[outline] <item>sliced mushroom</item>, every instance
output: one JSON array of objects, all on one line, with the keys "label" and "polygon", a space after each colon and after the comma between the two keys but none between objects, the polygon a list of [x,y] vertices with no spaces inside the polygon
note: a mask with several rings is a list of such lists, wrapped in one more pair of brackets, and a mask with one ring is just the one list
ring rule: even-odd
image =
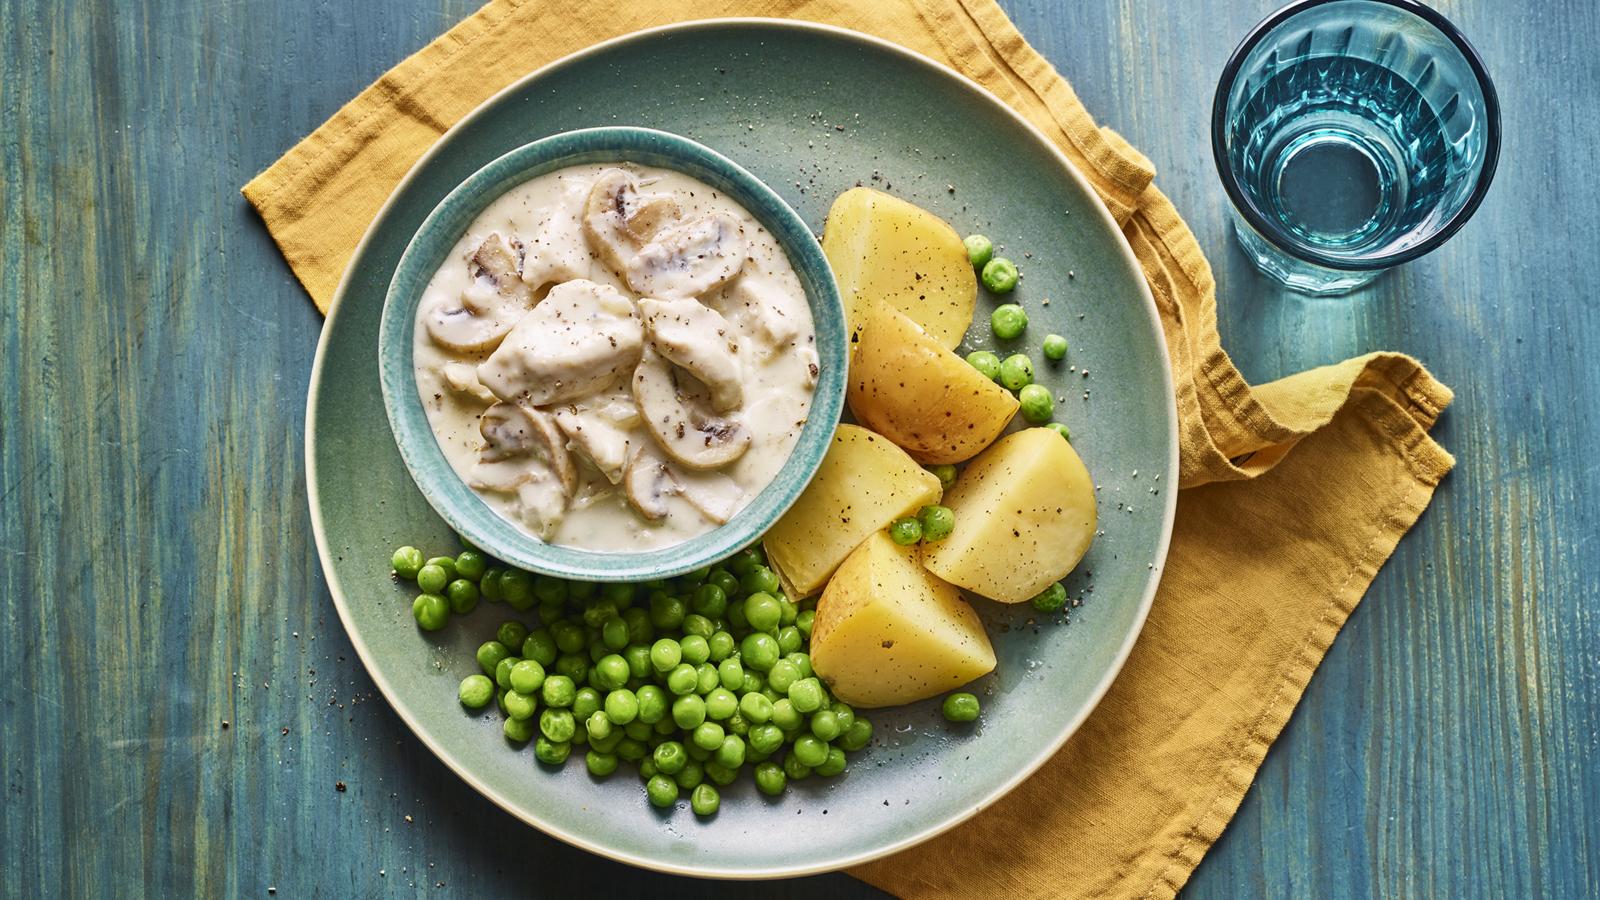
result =
[{"label": "sliced mushroom", "polygon": [[739,347],[731,327],[721,314],[692,299],[664,300],[645,298],[639,301],[638,307],[648,329],[651,343],[660,354],[692,375],[710,389],[712,407],[720,413],[741,407],[743,401],[742,366],[738,355]]},{"label": "sliced mushroom", "polygon": [[641,448],[634,456],[627,468],[624,486],[630,503],[646,520],[655,521],[665,518],[669,511],[668,499],[681,491],[681,487],[675,479],[666,462],[648,448]]},{"label": "sliced mushroom", "polygon": [[503,400],[518,400],[534,406],[568,402],[606,389],[621,380],[638,360],[644,333],[632,302],[613,287],[579,279],[555,286],[533,311],[524,316],[491,356],[478,367],[479,378],[493,394]]},{"label": "sliced mushroom", "polygon": [[591,249],[619,275],[624,275],[628,264],[643,244],[651,239],[659,229],[678,218],[680,211],[677,199],[670,194],[641,192],[638,179],[627,170],[613,168],[602,171],[593,183],[584,205],[583,230]]},{"label": "sliced mushroom", "polygon": [[633,394],[647,429],[660,447],[673,459],[692,469],[703,470],[719,468],[736,460],[747,450],[751,442],[750,432],[737,420],[716,415],[711,409],[707,389],[695,379],[673,365],[650,346],[645,345],[633,378]]},{"label": "sliced mushroom", "polygon": [[629,433],[598,412],[569,405],[554,412],[554,420],[567,439],[569,447],[585,458],[612,484],[617,484],[622,480],[632,445]]},{"label": "sliced mushroom", "polygon": [[689,297],[696,296],[726,283],[739,273],[747,258],[747,249],[738,221],[724,213],[717,213],[698,219],[674,224],[659,231],[626,263],[626,281],[637,293],[660,297]]},{"label": "sliced mushroom", "polygon": [[424,320],[430,337],[436,344],[453,351],[467,353],[494,349],[533,305],[533,291],[520,277],[522,244],[494,232],[468,258],[469,273],[473,281],[456,302],[437,302]]},{"label": "sliced mushroom", "polygon": [[492,404],[496,402],[494,395],[479,381],[475,367],[467,363],[457,362],[448,362],[441,369],[442,379],[447,387],[454,393],[478,402]]},{"label": "sliced mushroom", "polygon": [[478,462],[473,469],[472,486],[504,492],[517,491],[523,483],[538,476],[542,470],[555,478],[565,496],[570,497],[577,488],[577,473],[560,432],[549,415],[518,403],[498,402],[484,411],[479,420],[479,429],[484,442],[480,449]]}]

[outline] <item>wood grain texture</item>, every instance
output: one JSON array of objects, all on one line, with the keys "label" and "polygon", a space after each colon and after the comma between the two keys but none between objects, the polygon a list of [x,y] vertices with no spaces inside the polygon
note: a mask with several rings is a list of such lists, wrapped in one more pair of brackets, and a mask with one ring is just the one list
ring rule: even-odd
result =
[{"label": "wood grain texture", "polygon": [[[334,617],[311,545],[301,460],[303,400],[319,321],[236,188],[393,63],[472,10],[472,0],[175,4],[151,0],[0,3],[0,680],[0,895],[305,896],[577,894],[599,883],[671,896],[742,897],[749,888],[651,876],[591,857],[520,825],[463,786],[417,742],[375,694]],[[1497,183],[1474,221],[1445,248],[1348,300],[1310,301],[1287,295],[1256,275],[1231,242],[1205,136],[1211,90],[1231,46],[1276,0],[1012,0],[1005,4],[1026,36],[1068,75],[1090,109],[1151,157],[1218,269],[1223,338],[1247,375],[1261,380],[1378,348],[1415,353],[1458,393],[1436,433],[1460,462],[1334,646],[1230,828],[1191,881],[1190,895],[1596,896],[1600,890],[1600,496],[1591,445],[1600,439],[1600,399],[1591,383],[1600,355],[1600,308],[1592,288],[1600,194],[1595,190],[1600,9],[1587,0],[1441,2],[1483,51],[1501,93],[1507,135]],[[768,896],[876,896],[844,875],[778,883]]]}]

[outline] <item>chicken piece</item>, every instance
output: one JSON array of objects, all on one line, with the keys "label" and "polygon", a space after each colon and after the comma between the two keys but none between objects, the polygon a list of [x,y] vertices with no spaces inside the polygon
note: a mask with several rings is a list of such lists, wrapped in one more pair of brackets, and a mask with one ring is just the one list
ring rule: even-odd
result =
[{"label": "chicken piece", "polygon": [[586,251],[583,230],[579,215],[571,202],[562,202],[540,210],[537,215],[538,223],[533,237],[525,241],[523,246],[524,258],[521,273],[522,282],[535,291],[544,286],[587,277],[590,269],[590,260]]},{"label": "chicken piece", "polygon": [[800,332],[801,323],[783,313],[773,298],[778,292],[779,288],[764,276],[747,271],[739,279],[728,286],[721,295],[721,309],[725,317],[740,324],[743,333],[749,336],[756,349],[756,354],[763,358],[770,358],[789,346]]},{"label": "chicken piece", "polygon": [[638,307],[647,327],[650,342],[660,354],[701,381],[711,392],[711,405],[716,412],[725,412],[743,405],[742,367],[739,356],[739,347],[729,323],[717,312],[692,299],[666,300],[644,298],[639,301]]},{"label": "chicken piece", "polygon": [[601,412],[576,406],[568,406],[555,411],[553,415],[556,423],[566,437],[570,448],[586,459],[612,484],[621,483],[632,449],[632,443],[629,433]]},{"label": "chicken piece", "polygon": [[484,404],[494,404],[497,398],[478,380],[476,368],[469,363],[451,362],[444,365],[441,370],[442,381],[454,393]]},{"label": "chicken piece", "polygon": [[535,407],[568,402],[604,390],[620,381],[637,364],[644,334],[632,302],[613,287],[579,279],[555,286],[533,311],[523,317],[494,353],[478,367],[478,376],[485,386],[500,400],[516,400]]}]

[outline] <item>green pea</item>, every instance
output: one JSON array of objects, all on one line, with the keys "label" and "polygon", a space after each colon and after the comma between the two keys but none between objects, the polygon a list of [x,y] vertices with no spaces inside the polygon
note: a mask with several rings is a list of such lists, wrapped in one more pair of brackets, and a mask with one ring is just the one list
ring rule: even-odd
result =
[{"label": "green pea", "polygon": [[1006,358],[1001,364],[999,383],[1004,387],[1015,392],[1032,383],[1034,372],[1031,360],[1024,354],[1015,354]]},{"label": "green pea", "polygon": [[722,721],[731,718],[738,710],[739,701],[732,692],[720,686],[713,689],[703,700],[705,716],[713,720]]},{"label": "green pea", "polygon": [[520,648],[528,636],[529,630],[521,622],[513,620],[507,620],[498,627],[496,634],[496,639],[508,648],[516,647]]},{"label": "green pea", "polygon": [[751,750],[759,753],[768,754],[773,753],[781,747],[784,741],[782,730],[769,722],[752,725],[747,734],[747,740]]},{"label": "green pea", "polygon": [[759,724],[769,722],[772,718],[774,709],[772,701],[763,694],[759,693],[748,693],[739,699],[739,713],[749,722]]},{"label": "green pea", "polygon": [[693,665],[686,663],[681,663],[669,672],[666,679],[666,686],[669,693],[679,696],[696,692],[698,685],[698,673]]},{"label": "green pea", "polygon": [[578,720],[582,720],[603,708],[603,695],[593,687],[586,686],[576,690],[571,708]]},{"label": "green pea", "polygon": [[672,705],[672,720],[678,728],[689,730],[694,728],[706,720],[707,712],[707,706],[705,700],[695,693],[676,698]]},{"label": "green pea", "polygon": [[492,675],[500,661],[509,657],[510,653],[509,649],[497,640],[489,640],[480,645],[475,654],[477,662],[485,674]]},{"label": "green pea", "polygon": [[652,757],[658,772],[670,775],[678,773],[689,760],[684,747],[679,741],[667,741],[660,744],[655,748]]},{"label": "green pea", "polygon": [[[797,615],[796,626],[805,638],[809,639],[813,629],[815,617],[815,610],[803,610]],[[920,538],[920,521],[918,527]]]},{"label": "green pea", "polygon": [[784,792],[787,780],[784,769],[774,762],[764,762],[756,766],[754,773],[754,779],[758,790],[769,796],[778,796]]},{"label": "green pea", "polygon": [[520,659],[508,656],[502,659],[496,664],[493,677],[498,687],[508,690],[511,686],[509,678],[511,670]]},{"label": "green pea", "polygon": [[743,602],[734,602],[729,605],[725,618],[725,629],[741,635],[751,630],[746,616]]},{"label": "green pea", "polygon": [[844,751],[836,747],[829,747],[827,756],[823,763],[815,767],[814,772],[821,777],[833,777],[842,773],[847,766],[847,759]]},{"label": "green pea", "polygon": [[775,638],[768,634],[760,632],[754,632],[743,639],[740,650],[742,662],[746,668],[762,672],[770,670],[780,657],[780,650]]},{"label": "green pea", "polygon": [[998,380],[1000,373],[1001,362],[997,354],[986,350],[979,350],[971,353],[966,357],[966,361],[983,375],[991,380]]},{"label": "green pea", "polygon": [[[707,750],[692,743],[686,744],[686,752],[691,760],[702,763],[709,761],[712,755],[711,751]],[[673,732],[675,733],[679,730],[673,725]]]},{"label": "green pea", "polygon": [[768,592],[758,591],[749,595],[743,602],[743,610],[746,621],[750,628],[757,631],[769,631],[777,627],[781,619],[782,611],[779,601]]},{"label": "green pea", "polygon": [[536,577],[530,576],[529,584],[533,598],[540,604],[546,606],[560,606],[566,602],[568,595],[568,587],[566,581],[547,575],[540,575]]},{"label": "green pea", "polygon": [[628,666],[630,679],[643,679],[653,674],[654,670],[650,656],[650,647],[639,644],[633,644],[623,649],[621,655]]},{"label": "green pea", "polygon": [[567,582],[567,588],[569,600],[586,601],[596,596],[597,592],[597,584],[590,582]]},{"label": "green pea", "polygon": [[797,712],[808,715],[822,708],[825,702],[825,695],[820,681],[815,678],[806,678],[793,682],[788,691],[788,697]]},{"label": "green pea", "polygon": [[468,676],[461,681],[458,690],[458,698],[462,705],[472,709],[480,709],[486,706],[494,696],[495,687],[492,681],[486,676],[482,674],[474,674]]},{"label": "green pea", "polygon": [[622,612],[621,617],[627,630],[628,643],[648,646],[655,640],[655,628],[651,620],[648,610],[638,607],[632,607]]},{"label": "green pea", "polygon": [[520,646],[522,658],[533,660],[546,667],[552,666],[560,654],[553,638],[548,630],[543,627],[530,631]]},{"label": "green pea", "polygon": [[655,733],[653,725],[645,723],[639,720],[624,725],[624,732],[627,738],[641,742],[649,740]]},{"label": "green pea", "polygon": [[797,711],[789,698],[785,697],[774,702],[771,722],[785,732],[797,730],[804,722],[803,716]]},{"label": "green pea", "polygon": [[679,788],[675,781],[666,775],[658,773],[649,779],[646,786],[648,801],[652,806],[665,809],[673,806],[678,798]]},{"label": "green pea", "polygon": [[612,727],[610,731],[601,736],[590,730],[589,736],[590,748],[597,753],[614,754],[620,744],[626,737],[625,731],[619,728]]},{"label": "green pea", "polygon": [[1042,353],[1048,360],[1057,361],[1063,360],[1068,351],[1068,344],[1066,339],[1059,334],[1051,333],[1044,338],[1042,345]]},{"label": "green pea", "polygon": [[532,695],[541,688],[546,676],[545,670],[537,661],[529,659],[523,659],[512,666],[509,673],[509,682],[511,689],[523,694]]},{"label": "green pea", "polygon": [[750,723],[747,722],[740,713],[736,711],[722,723],[727,733],[744,737],[748,732]]},{"label": "green pea", "polygon": [[682,649],[679,642],[670,638],[662,638],[655,642],[650,651],[650,657],[653,668],[659,673],[666,673],[676,668],[682,661]]},{"label": "green pea", "polygon": [[744,764],[746,756],[746,745],[743,739],[737,735],[727,734],[723,739],[719,747],[714,752],[713,758],[718,764],[735,769]]},{"label": "green pea", "polygon": [[839,723],[838,716],[830,709],[823,708],[812,714],[810,721],[810,730],[817,739],[828,743],[839,737],[843,730]]},{"label": "green pea", "polygon": [[555,742],[544,736],[540,736],[535,743],[535,755],[540,763],[553,766],[561,766],[569,757],[571,750],[571,742]]},{"label": "green pea", "polygon": [[398,548],[392,555],[391,563],[394,573],[400,577],[409,580],[415,580],[424,564],[424,557],[420,550],[410,545]]},{"label": "green pea", "polygon": [[847,751],[854,752],[863,748],[870,742],[873,731],[870,721],[861,717],[856,717],[852,723],[847,727],[839,739],[839,745]]},{"label": "green pea", "polygon": [[852,707],[841,701],[836,701],[829,707],[836,717],[841,733],[854,723],[856,716]]},{"label": "green pea", "polygon": [[783,658],[795,666],[800,673],[800,677],[805,678],[811,677],[815,674],[808,654],[804,652],[793,652]]},{"label": "green pea", "polygon": [[454,614],[464,615],[469,613],[477,606],[480,596],[478,585],[471,581],[464,579],[456,579],[447,586],[446,597]]},{"label": "green pea", "polygon": [[763,565],[755,568],[741,578],[741,589],[750,594],[761,592],[773,594],[781,590],[781,583],[775,572],[767,566]]},{"label": "green pea", "polygon": [[903,517],[894,521],[889,528],[889,535],[896,545],[909,546],[917,543],[921,540],[922,532],[920,523],[915,517]]},{"label": "green pea", "polygon": [[719,630],[708,638],[709,661],[720,664],[730,658],[736,646],[733,636],[727,630]]},{"label": "green pea", "polygon": [[540,716],[539,724],[541,733],[554,742],[563,743],[571,741],[576,731],[576,723],[574,715],[570,710],[562,709],[546,709]]},{"label": "green pea", "polygon": [[727,592],[717,585],[708,583],[700,586],[693,595],[692,606],[694,612],[704,616],[713,618],[723,616],[728,606]]},{"label": "green pea", "polygon": [[747,547],[737,553],[726,561],[727,568],[735,575],[741,578],[765,564],[765,555],[755,547]]},{"label": "green pea", "polygon": [[697,816],[707,817],[716,814],[720,805],[720,797],[715,787],[709,784],[701,783],[693,787],[690,797],[690,807]]},{"label": "green pea", "polygon": [[729,657],[721,662],[718,666],[719,679],[722,686],[731,691],[742,689],[744,678],[744,671],[740,659]]},{"label": "green pea", "polygon": [[779,602],[781,614],[780,619],[780,626],[785,627],[790,626],[794,624],[800,610],[798,606],[787,599],[782,593],[776,595]]},{"label": "green pea", "polygon": [[603,657],[595,664],[595,675],[599,688],[606,691],[613,691],[624,687],[631,676],[631,670],[627,661],[620,655],[612,653]]},{"label": "green pea", "polygon": [[693,790],[702,784],[705,778],[703,761],[697,760],[691,757],[680,771],[674,776],[674,780],[682,790]]},{"label": "green pea", "polygon": [[708,618],[696,613],[685,617],[682,628],[686,636],[697,636],[708,639],[717,629],[714,623]]},{"label": "green pea", "polygon": [[613,615],[606,618],[601,625],[601,641],[608,650],[619,651],[625,648],[630,642],[630,637],[628,625],[620,615]]},{"label": "green pea", "polygon": [[923,528],[923,540],[927,542],[938,542],[946,538],[953,532],[955,523],[954,514],[948,507],[940,505],[923,506],[919,511],[918,516]]},{"label": "green pea", "polygon": [[1037,384],[1027,384],[1019,391],[1020,410],[1024,419],[1033,424],[1045,424],[1053,417],[1054,400],[1049,389]]},{"label": "green pea", "polygon": [[458,576],[455,567],[455,558],[447,556],[437,556],[426,559],[424,567],[428,565],[437,565],[445,571],[447,581],[453,580]]},{"label": "green pea", "polygon": [[530,719],[537,711],[537,698],[532,695],[527,695],[511,690],[504,695],[503,702],[508,716],[515,719]]},{"label": "green pea", "polygon": [[669,707],[667,695],[660,687],[652,684],[646,684],[637,689],[636,696],[638,706],[637,716],[640,721],[651,724],[661,721],[667,716]]},{"label": "green pea", "polygon": [[565,708],[572,706],[576,696],[576,688],[574,682],[570,677],[562,675],[551,675],[546,678],[541,686],[540,696],[548,707]]},{"label": "green pea", "polygon": [[[591,741],[603,741],[616,731],[616,724],[603,709],[594,712],[583,720],[584,727]],[[606,701],[609,702],[609,694]]]},{"label": "green pea", "polygon": [[480,591],[484,600],[491,602],[499,602],[503,600],[503,595],[501,591],[501,579],[505,570],[500,567],[488,567],[479,580]]},{"label": "green pea", "polygon": [[473,550],[464,550],[455,558],[454,563],[458,577],[474,582],[480,582],[488,568],[488,559],[482,554]]},{"label": "green pea", "polygon": [[586,683],[588,679],[589,667],[586,661],[586,657],[575,654],[564,654],[557,659],[554,669],[556,673],[565,676],[570,679],[576,684]]},{"label": "green pea", "polygon": [[714,750],[720,747],[726,734],[722,726],[714,722],[706,721],[695,727],[692,732],[691,739],[693,743],[707,750]]},{"label": "green pea", "polygon": [[506,603],[519,611],[527,609],[533,605],[534,597],[533,593],[534,579],[529,573],[516,569],[509,569],[500,576],[500,591]]},{"label": "green pea", "polygon": [[708,663],[700,663],[696,668],[696,693],[703,697],[707,695],[713,690],[720,687],[720,675],[716,667]]},{"label": "green pea", "polygon": [[1053,583],[1031,599],[1032,606],[1039,611],[1049,613],[1056,612],[1063,608],[1067,601],[1067,591],[1061,583]]},{"label": "green pea", "polygon": [[800,761],[792,750],[786,757],[783,763],[783,770],[786,777],[792,781],[802,780],[812,774],[812,769]]},{"label": "green pea", "polygon": [[735,690],[739,693],[762,692],[766,687],[766,682],[764,677],[760,674],[746,669],[744,684],[739,688]]},{"label": "green pea", "polygon": [[425,565],[417,571],[416,580],[419,588],[426,593],[440,593],[445,590],[449,582],[448,574],[442,567],[435,565]]},{"label": "green pea", "polygon": [[1061,435],[1066,440],[1071,441],[1071,434],[1069,428],[1064,424],[1057,422],[1052,422],[1045,426]]},{"label": "green pea", "polygon": [[980,277],[985,288],[992,293],[997,294],[1009,293],[1017,286],[1020,276],[1017,268],[1013,262],[1004,257],[994,257],[982,266]]},{"label": "green pea", "polygon": [[942,488],[947,490],[955,481],[957,477],[957,470],[955,466],[950,464],[925,465],[924,468],[939,479]]},{"label": "green pea", "polygon": [[450,607],[448,602],[443,596],[433,593],[424,593],[418,595],[413,602],[412,609],[413,615],[419,627],[426,631],[436,631],[441,629],[447,624],[450,617]]},{"label": "green pea", "polygon": [[[640,689],[641,693],[637,695],[625,688],[610,691],[605,697],[603,709],[605,717],[615,725],[624,726],[640,717],[643,705],[641,697],[645,688]],[[660,689],[654,689],[657,695]],[[655,686],[644,686],[653,689]]]},{"label": "green pea", "polygon": [[709,643],[706,638],[696,634],[687,635],[679,641],[683,661],[697,666],[708,661],[710,654]]},{"label": "green pea", "polygon": [[651,625],[662,631],[671,631],[679,628],[689,612],[689,606],[680,598],[661,591],[650,594],[649,605],[649,614]]},{"label": "green pea", "polygon": [[993,258],[994,245],[989,238],[981,234],[972,234],[962,240],[970,262],[974,268],[982,268]]},{"label": "green pea", "polygon": [[767,676],[768,685],[781,694],[786,694],[794,683],[802,678],[797,667],[786,659],[781,659],[772,666]]},{"label": "green pea", "polygon": [[723,568],[715,568],[711,573],[708,582],[717,586],[727,595],[731,595],[737,592],[739,588],[739,577]]},{"label": "green pea", "polygon": [[535,720],[531,717],[524,719],[514,719],[509,717],[504,720],[502,728],[504,736],[509,740],[518,743],[525,743],[534,737],[537,726]]},{"label": "green pea", "polygon": [[597,752],[591,749],[585,756],[585,762],[588,772],[596,778],[604,778],[613,774],[619,766],[619,758],[613,753]]},{"label": "green pea", "polygon": [[711,760],[706,760],[703,764],[705,777],[719,786],[729,786],[738,778],[738,771],[720,765]]},{"label": "green pea", "polygon": [[942,711],[945,718],[952,722],[971,722],[978,718],[980,710],[979,700],[975,695],[969,692],[955,692],[945,698],[942,705]]},{"label": "green pea", "polygon": [[622,759],[631,762],[638,762],[646,757],[649,750],[643,742],[637,739],[626,737],[618,743],[614,752]]}]

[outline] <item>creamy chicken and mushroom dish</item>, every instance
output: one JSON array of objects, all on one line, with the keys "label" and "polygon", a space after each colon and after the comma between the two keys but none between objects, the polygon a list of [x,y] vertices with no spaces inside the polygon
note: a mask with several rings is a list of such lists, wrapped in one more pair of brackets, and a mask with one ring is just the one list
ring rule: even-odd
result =
[{"label": "creamy chicken and mushroom dish", "polygon": [[586,165],[538,176],[500,196],[477,218],[429,282],[417,312],[414,352],[416,382],[436,438],[456,473],[495,511],[534,537],[556,544],[595,550],[634,550],[673,545],[723,524],[752,500],[783,466],[807,419],[818,372],[812,317],[800,281],[779,243],[737,201],[680,172],[633,166]]}]

